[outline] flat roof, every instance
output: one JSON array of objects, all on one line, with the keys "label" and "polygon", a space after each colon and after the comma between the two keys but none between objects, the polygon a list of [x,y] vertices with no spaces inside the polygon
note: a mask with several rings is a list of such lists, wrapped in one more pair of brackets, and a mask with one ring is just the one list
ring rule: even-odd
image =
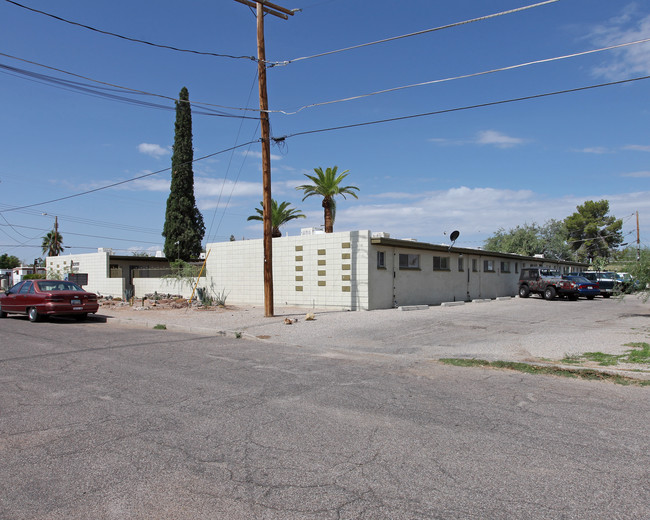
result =
[{"label": "flat roof", "polygon": [[370,239],[372,244],[381,246],[430,251],[434,251],[483,256],[489,256],[521,260],[543,262],[549,262],[566,265],[585,266],[590,265],[580,262],[530,256],[525,256],[512,253],[505,253],[478,249],[464,248],[439,244],[434,244],[410,240],[381,237],[374,237]]}]

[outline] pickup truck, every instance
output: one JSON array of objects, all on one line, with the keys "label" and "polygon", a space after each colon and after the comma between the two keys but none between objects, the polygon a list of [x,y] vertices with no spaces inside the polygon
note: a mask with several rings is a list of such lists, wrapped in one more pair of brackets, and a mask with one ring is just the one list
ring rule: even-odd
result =
[{"label": "pickup truck", "polygon": [[569,280],[563,279],[560,273],[549,268],[541,267],[530,267],[521,269],[518,294],[522,298],[526,298],[531,294],[541,294],[545,300],[554,300],[556,296],[565,297],[572,300],[577,300],[579,295],[577,285]]}]

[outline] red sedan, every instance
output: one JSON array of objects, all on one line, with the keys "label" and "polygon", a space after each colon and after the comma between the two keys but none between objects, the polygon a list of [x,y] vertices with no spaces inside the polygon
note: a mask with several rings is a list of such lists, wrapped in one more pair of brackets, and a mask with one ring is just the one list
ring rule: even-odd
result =
[{"label": "red sedan", "polygon": [[99,307],[96,294],[89,293],[73,282],[56,280],[26,280],[15,285],[3,294],[0,294],[0,318],[4,318],[10,313],[26,314],[30,321],[34,322],[45,316],[59,315],[64,316],[73,316],[80,320],[84,319],[91,313],[96,313]]}]

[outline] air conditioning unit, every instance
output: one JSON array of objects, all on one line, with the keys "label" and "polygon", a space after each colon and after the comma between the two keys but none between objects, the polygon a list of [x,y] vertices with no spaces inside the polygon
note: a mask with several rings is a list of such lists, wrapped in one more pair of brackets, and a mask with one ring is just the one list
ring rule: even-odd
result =
[{"label": "air conditioning unit", "polygon": [[324,230],[323,230],[319,228],[312,227],[310,228],[301,228],[301,236],[308,236],[318,234],[324,234]]},{"label": "air conditioning unit", "polygon": [[386,232],[373,232],[371,236],[373,238],[390,238],[390,234]]}]

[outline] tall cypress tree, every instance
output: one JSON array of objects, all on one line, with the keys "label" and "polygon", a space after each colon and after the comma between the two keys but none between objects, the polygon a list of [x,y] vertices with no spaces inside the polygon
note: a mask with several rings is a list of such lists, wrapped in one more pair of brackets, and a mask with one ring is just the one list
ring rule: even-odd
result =
[{"label": "tall cypress tree", "polygon": [[172,159],[172,171],[170,193],[167,202],[165,221],[162,234],[165,238],[164,253],[168,259],[181,259],[185,261],[198,258],[202,250],[201,244],[205,231],[204,219],[197,207],[194,192],[193,159],[191,106],[189,100],[189,94],[187,88],[183,87],[179,95],[179,99],[176,103],[175,135]]}]

